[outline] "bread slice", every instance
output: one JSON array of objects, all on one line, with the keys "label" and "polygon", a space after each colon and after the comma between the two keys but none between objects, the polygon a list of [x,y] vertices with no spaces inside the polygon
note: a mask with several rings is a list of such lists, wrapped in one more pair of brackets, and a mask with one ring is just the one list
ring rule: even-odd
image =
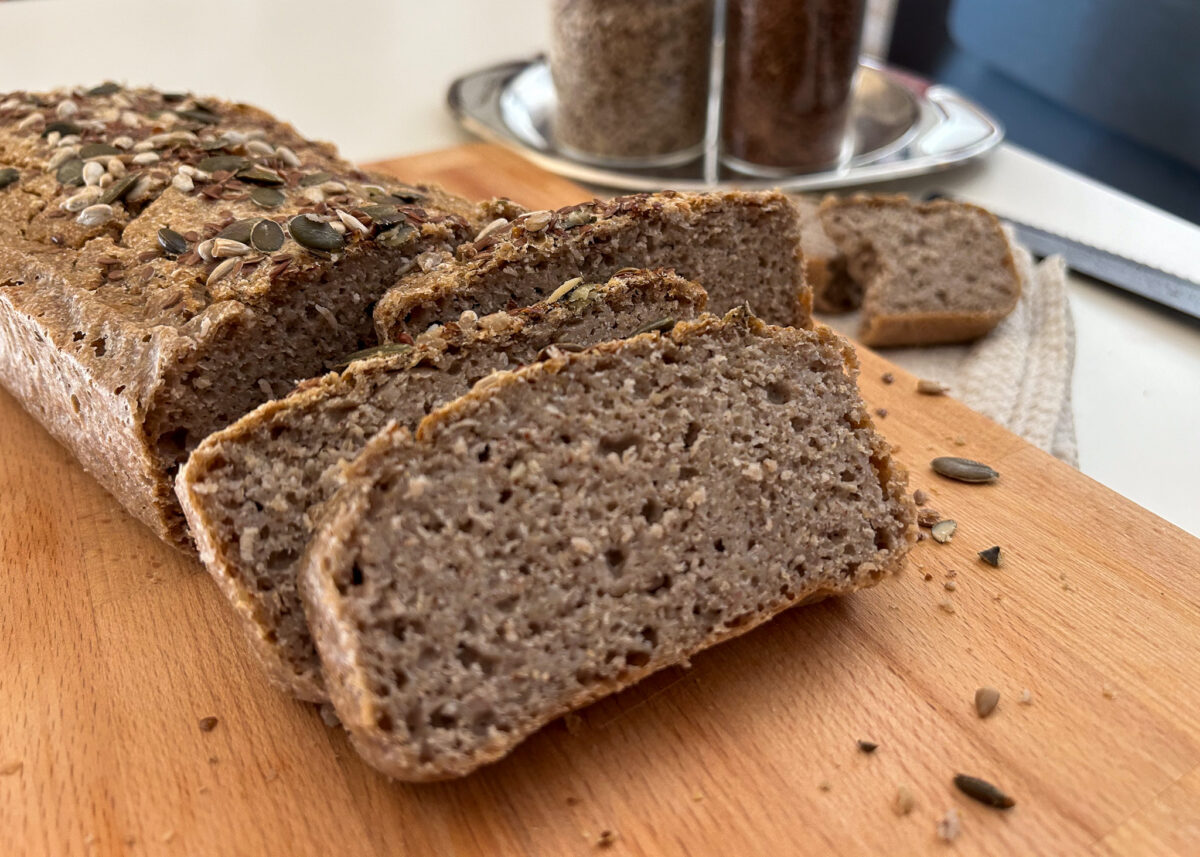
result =
[{"label": "bread slice", "polygon": [[861,305],[863,289],[847,272],[844,258],[837,246],[825,231],[820,218],[821,200],[814,196],[798,196],[793,198],[800,222],[800,243],[805,265],[805,279],[812,291],[814,311],[830,313],[840,313],[856,309]]},{"label": "bread slice", "polygon": [[810,326],[811,296],[804,282],[796,212],[789,199],[779,192],[678,193],[671,191],[590,202],[552,212],[533,212],[508,223],[499,222],[473,243],[460,248],[458,260],[406,278],[380,301],[374,315],[381,340],[398,341],[471,310],[481,314],[537,302],[570,277],[583,276],[586,281],[601,281],[623,267],[646,268],[668,267],[707,288],[711,311],[722,313],[745,302],[765,320],[783,325]]},{"label": "bread slice", "polygon": [[856,387],[854,353],[835,333],[768,326],[737,309],[721,320],[710,315],[675,328],[552,358],[512,373],[498,373],[422,421],[415,438],[397,427],[380,433],[349,468],[347,484],[328,506],[303,563],[301,585],[333,703],[365,760],[385,773],[409,781],[460,776],[503,755],[549,720],[751,628],[797,602],[871,585],[896,568],[911,544],[914,509],[905,494],[906,476],[874,429]]},{"label": "bread slice", "polygon": [[477,319],[471,314],[420,337],[415,347],[399,346],[400,352],[354,362],[344,371],[303,383],[289,397],[262,406],[204,442],[192,454],[178,479],[177,490],[203,561],[234,606],[273,681],[301,698],[317,701],[325,699],[317,657],[296,590],[297,561],[309,537],[313,514],[338,486],[341,469],[387,421],[413,427],[434,407],[457,398],[488,373],[534,361],[541,350],[558,342],[563,349],[626,336],[646,324],[667,319],[691,319],[705,307],[706,295],[700,287],[666,272],[627,272],[602,285],[580,285],[552,302]]},{"label": "bread slice", "polygon": [[970,341],[986,334],[1016,306],[1021,286],[1008,240],[995,216],[976,205],[944,200],[918,204],[904,197],[856,197],[844,200],[828,199],[821,205],[820,218],[825,230],[844,255],[848,272],[864,289],[859,341],[871,346],[922,345]]}]

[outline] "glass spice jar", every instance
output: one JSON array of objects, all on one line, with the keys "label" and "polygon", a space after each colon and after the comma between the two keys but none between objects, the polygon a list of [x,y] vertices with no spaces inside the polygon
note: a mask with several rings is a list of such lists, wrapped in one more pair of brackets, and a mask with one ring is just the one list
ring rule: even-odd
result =
[{"label": "glass spice jar", "polygon": [[866,0],[728,0],[722,111],[722,145],[727,162],[748,172],[807,172],[831,168],[839,163],[849,130],[852,89],[858,62]]},{"label": "glass spice jar", "polygon": [[714,0],[553,0],[550,66],[557,97],[554,130],[557,143],[592,160],[648,164],[682,161],[698,155],[703,145],[709,97]]}]

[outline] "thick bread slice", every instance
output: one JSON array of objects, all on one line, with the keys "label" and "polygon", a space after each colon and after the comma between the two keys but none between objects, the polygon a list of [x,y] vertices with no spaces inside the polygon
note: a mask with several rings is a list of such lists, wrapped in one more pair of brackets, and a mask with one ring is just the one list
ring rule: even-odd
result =
[{"label": "thick bread slice", "polygon": [[669,191],[586,203],[552,212],[532,212],[508,224],[498,222],[473,243],[459,249],[459,259],[405,278],[381,300],[375,311],[376,326],[382,341],[403,341],[404,335],[415,336],[431,324],[451,320],[467,309],[481,314],[540,301],[565,280],[579,275],[588,281],[602,281],[621,268],[670,268],[708,290],[711,311],[722,313],[745,302],[764,319],[777,324],[811,327],[811,296],[803,278],[798,216],[789,198],[778,192],[681,193]]},{"label": "thick bread slice", "polygon": [[341,468],[389,420],[413,428],[430,410],[467,392],[475,381],[493,371],[532,362],[547,346],[577,347],[627,335],[655,320],[692,318],[705,308],[706,296],[700,287],[666,272],[626,272],[601,285],[577,287],[555,300],[511,313],[498,313],[476,320],[472,314],[421,337],[410,351],[353,362],[345,371],[306,382],[285,399],[265,404],[229,427],[211,436],[195,450],[179,476],[177,490],[203,561],[235,607],[253,645],[274,681],[301,698],[317,701],[325,699],[317,657],[296,589],[297,561],[307,542],[316,510],[338,487]]},{"label": "thick bread slice", "polygon": [[793,198],[800,221],[800,243],[805,265],[805,279],[812,291],[814,311],[836,313],[857,309],[862,301],[862,287],[852,279],[846,269],[845,259],[836,245],[825,231],[820,218],[821,199],[814,196],[797,196]]},{"label": "thick bread slice", "polygon": [[830,331],[770,327],[737,309],[723,319],[707,316],[663,334],[646,334],[493,376],[422,421],[415,440],[403,429],[381,431],[349,469],[347,484],[330,503],[303,562],[301,585],[334,705],[362,755],[383,772],[409,781],[459,776],[503,756],[545,722],[743,632],[800,601],[870,585],[897,568],[912,541],[913,508],[905,493],[906,475],[875,431],[855,385],[856,364],[850,346]]},{"label": "thick bread slice", "polygon": [[848,273],[864,288],[860,341],[871,346],[922,345],[970,341],[986,334],[1016,306],[1021,287],[1009,242],[996,216],[974,205],[945,200],[919,204],[903,196],[883,197],[857,196],[846,200],[828,199],[821,206],[821,224],[845,256]]}]

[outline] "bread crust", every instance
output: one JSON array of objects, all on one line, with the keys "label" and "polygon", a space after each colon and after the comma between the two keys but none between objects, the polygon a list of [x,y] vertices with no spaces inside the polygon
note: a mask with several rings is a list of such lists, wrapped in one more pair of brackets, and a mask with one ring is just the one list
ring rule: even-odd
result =
[{"label": "bread crust", "polygon": [[[743,624],[720,630],[676,658],[651,663],[584,690],[537,717],[530,729],[493,741],[460,762],[440,760],[421,762],[411,748],[384,739],[375,725],[378,712],[366,675],[360,642],[334,579],[336,570],[348,563],[352,548],[346,538],[369,507],[379,460],[385,456],[418,457],[443,428],[470,418],[483,402],[545,374],[553,374],[586,357],[579,354],[560,354],[542,362],[510,372],[498,372],[476,385],[470,393],[428,415],[414,435],[394,425],[379,433],[346,471],[346,485],[329,504],[302,563],[301,587],[311,627],[326,673],[331,699],[358,752],[373,766],[388,775],[407,781],[436,781],[461,776],[503,757],[532,732],[560,716],[634,684],[654,672],[684,662],[702,650],[750,631],[788,608],[875,584],[900,568],[914,540],[915,508],[907,494],[907,471],[891,457],[888,443],[872,431],[873,464],[886,497],[898,504],[904,528],[904,544],[884,565],[864,570],[863,576],[847,578],[844,586],[811,585],[797,589],[785,604],[747,617]],[[708,314],[697,321],[680,323],[667,334],[650,333],[622,342],[601,343],[587,350],[588,354],[614,353],[645,337],[666,336],[681,343],[723,324],[741,324],[757,335],[813,338],[840,358],[849,377],[857,377],[858,365],[852,346],[825,325],[808,332],[770,327],[743,310],[733,310],[722,320]],[[856,428],[874,428],[864,408]]]}]

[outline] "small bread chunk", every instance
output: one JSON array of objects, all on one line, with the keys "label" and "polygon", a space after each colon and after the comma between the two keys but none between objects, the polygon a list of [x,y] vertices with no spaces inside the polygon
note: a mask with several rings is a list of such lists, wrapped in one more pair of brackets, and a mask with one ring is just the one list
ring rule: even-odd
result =
[{"label": "small bread chunk", "polygon": [[697,282],[709,292],[710,311],[723,313],[744,303],[769,323],[811,327],[811,295],[804,282],[797,213],[789,198],[778,192],[683,193],[670,191],[589,202],[556,211],[530,212],[458,249],[459,258],[402,279],[380,302],[374,314],[381,341],[399,341],[402,335],[416,336],[431,324],[453,320],[464,310],[484,314],[545,299],[563,281],[579,275],[588,281],[603,281],[621,268],[673,268],[679,275]]},{"label": "small bread chunk", "polygon": [[303,563],[301,586],[334,706],[365,760],[391,776],[411,781],[460,776],[503,756],[544,723],[755,626],[795,603],[869,586],[897,568],[914,539],[905,473],[876,433],[856,387],[853,352],[834,332],[770,327],[739,309],[719,319],[712,317],[550,359],[512,373],[498,373],[422,421],[415,438],[399,428],[382,431],[347,470],[347,484],[329,504]]},{"label": "small bread chunk", "polygon": [[862,324],[857,339],[870,346],[923,345],[971,341],[986,334],[1017,305],[1021,286],[1008,240],[998,220],[989,212],[971,204],[943,200],[920,204],[903,197],[855,197],[846,200],[828,199],[821,205],[820,218],[826,232],[841,250],[850,276],[863,287]]},{"label": "small bread chunk", "polygon": [[275,683],[303,699],[325,700],[318,661],[296,589],[297,562],[308,539],[315,510],[338,488],[341,469],[388,421],[412,428],[432,409],[467,392],[474,382],[497,369],[511,369],[537,359],[540,351],[558,342],[563,349],[626,336],[647,324],[666,319],[690,319],[703,310],[707,296],[700,287],[667,272],[625,272],[603,285],[578,285],[553,302],[476,319],[471,315],[421,336],[412,349],[353,362],[345,371],[303,383],[290,396],[264,405],[207,439],[194,451],[178,479],[177,490],[204,563],[236,609],[255,648]]}]

